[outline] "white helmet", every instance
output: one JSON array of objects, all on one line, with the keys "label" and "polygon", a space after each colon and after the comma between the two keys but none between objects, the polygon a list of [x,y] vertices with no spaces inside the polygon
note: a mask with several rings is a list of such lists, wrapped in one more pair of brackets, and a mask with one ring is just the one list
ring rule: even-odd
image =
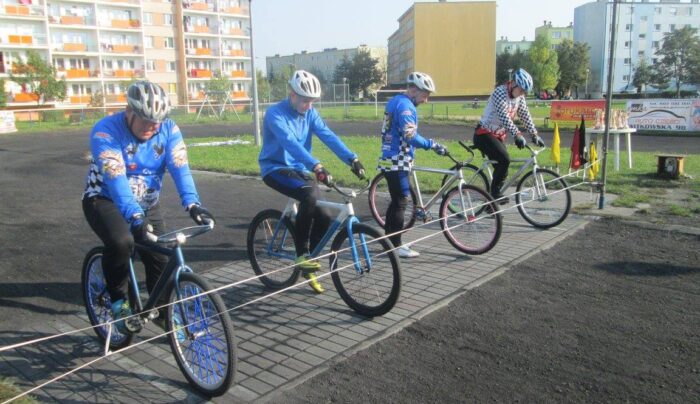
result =
[{"label": "white helmet", "polygon": [[522,88],[525,92],[529,92],[533,86],[533,80],[531,76],[528,72],[521,68],[520,68],[514,73],[514,78],[517,85]]},{"label": "white helmet", "polygon": [[161,123],[166,119],[170,111],[170,101],[168,96],[163,89],[159,85],[146,80],[142,80],[134,83],[127,88],[127,102],[129,107],[135,114],[141,118],[152,122]]},{"label": "white helmet", "polygon": [[431,93],[435,92],[436,90],[434,83],[431,77],[427,74],[419,72],[411,72],[407,77],[407,84],[413,84],[421,90],[427,91]]},{"label": "white helmet", "polygon": [[298,95],[311,98],[321,98],[321,86],[319,80],[312,74],[303,70],[296,70],[290,78],[289,83],[293,91]]}]

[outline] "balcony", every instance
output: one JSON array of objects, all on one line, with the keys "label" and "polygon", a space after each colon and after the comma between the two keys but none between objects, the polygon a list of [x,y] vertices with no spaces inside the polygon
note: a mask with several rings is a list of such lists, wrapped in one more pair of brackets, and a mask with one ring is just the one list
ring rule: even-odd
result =
[{"label": "balcony", "polygon": [[17,45],[32,45],[33,43],[33,37],[30,35],[8,35],[8,41],[10,44]]},{"label": "balcony", "polygon": [[89,69],[67,69],[66,72],[66,78],[69,79],[88,78],[90,77],[90,73]]},{"label": "balcony", "polygon": [[105,97],[105,102],[108,103],[126,103],[127,99],[125,94],[107,94]]},{"label": "balcony", "polygon": [[87,51],[87,45],[82,43],[64,43],[62,47],[62,50],[68,52],[83,52]]},{"label": "balcony", "polygon": [[113,19],[109,20],[109,24],[102,24],[107,25],[113,28],[128,29],[132,29],[139,28],[141,25],[139,20],[131,19]]},{"label": "balcony", "polygon": [[244,49],[229,49],[227,50],[223,50],[222,53],[223,56],[241,57],[245,57],[247,56]]},{"label": "balcony", "polygon": [[210,3],[202,2],[197,2],[183,1],[183,8],[187,10],[200,11],[206,11],[211,12],[215,11],[215,9],[214,4]]},{"label": "balcony", "polygon": [[231,76],[234,78],[246,78],[247,76],[247,72],[243,70],[235,70],[231,71]]},{"label": "balcony", "polygon": [[213,52],[214,51],[210,48],[188,48],[186,49],[186,53],[187,55],[206,56],[211,56]]},{"label": "balcony", "polygon": [[0,13],[10,16],[23,17],[36,17],[44,15],[43,10],[43,6],[37,5],[8,4],[0,7]]},{"label": "balcony", "polygon": [[188,99],[192,101],[204,100],[205,96],[205,92],[203,91],[199,91],[199,92],[192,94],[194,93],[190,93]]},{"label": "balcony", "polygon": [[65,16],[61,16],[60,21],[61,24],[70,25],[85,25],[85,18],[83,17],[77,16],[73,16],[63,15]]},{"label": "balcony", "polygon": [[211,70],[203,69],[191,69],[188,76],[191,78],[211,78],[212,76],[212,72]]},{"label": "balcony", "polygon": [[140,54],[141,52],[140,46],[136,45],[126,44],[106,44],[102,43],[101,46],[103,52],[114,53],[119,53],[134,54],[132,53]]},{"label": "balcony", "polygon": [[14,97],[13,102],[23,103],[24,102],[38,102],[39,98],[36,94],[32,93],[16,93]]},{"label": "balcony", "polygon": [[245,32],[240,28],[230,28],[227,30],[223,30],[225,31],[221,33],[224,35],[230,35],[241,36],[245,36]]},{"label": "balcony", "polygon": [[208,34],[212,33],[210,27],[206,25],[185,25],[185,29],[184,27],[185,32],[192,33],[203,33]]},{"label": "balcony", "polygon": [[224,13],[228,14],[245,15],[249,15],[249,10],[248,8],[240,7],[224,7],[226,8],[222,8],[221,12]]},{"label": "balcony", "polygon": [[231,97],[234,99],[248,98],[247,92],[243,91],[234,91],[231,93]]},{"label": "balcony", "polygon": [[92,97],[89,95],[73,95],[68,97],[71,104],[87,104],[91,102]]}]

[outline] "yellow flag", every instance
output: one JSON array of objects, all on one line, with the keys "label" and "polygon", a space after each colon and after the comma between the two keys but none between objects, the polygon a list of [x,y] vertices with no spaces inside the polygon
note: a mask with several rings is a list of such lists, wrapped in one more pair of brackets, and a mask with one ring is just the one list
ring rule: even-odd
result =
[{"label": "yellow flag", "polygon": [[598,174],[599,170],[599,164],[597,156],[597,152],[595,147],[595,143],[591,142],[589,150],[590,150],[589,155],[589,161],[590,165],[588,171],[588,176],[591,180],[596,178]]},{"label": "yellow flag", "polygon": [[555,121],[553,140],[551,148],[551,159],[558,168],[560,161],[560,137],[558,125]]}]

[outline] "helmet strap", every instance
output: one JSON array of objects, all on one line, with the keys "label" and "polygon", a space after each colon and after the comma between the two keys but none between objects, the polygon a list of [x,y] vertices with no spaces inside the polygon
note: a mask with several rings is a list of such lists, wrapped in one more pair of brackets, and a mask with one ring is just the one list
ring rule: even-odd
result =
[{"label": "helmet strap", "polygon": [[137,140],[140,144],[142,142],[141,140],[137,138],[132,129],[134,120],[135,120],[136,115],[132,110],[131,114],[131,118],[127,118],[125,114],[125,117],[126,123],[129,130],[132,134]]}]

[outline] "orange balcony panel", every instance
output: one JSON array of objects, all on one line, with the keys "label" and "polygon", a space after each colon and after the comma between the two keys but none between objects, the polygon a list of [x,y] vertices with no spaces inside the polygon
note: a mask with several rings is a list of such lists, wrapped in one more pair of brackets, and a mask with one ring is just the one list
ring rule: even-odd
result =
[{"label": "orange balcony panel", "polygon": [[111,20],[111,26],[115,28],[130,28],[130,21],[132,20],[118,20],[115,19]]},{"label": "orange balcony panel", "polygon": [[195,25],[194,28],[194,32],[199,33],[210,33],[210,29],[209,26],[203,25]]},{"label": "orange balcony panel", "polygon": [[85,104],[90,103],[91,99],[91,96],[83,95],[81,95],[76,96],[71,96],[69,97],[70,103],[75,104]]},{"label": "orange balcony panel", "polygon": [[25,36],[21,36],[21,43],[29,45],[33,43],[33,37],[28,35],[23,35]]},{"label": "orange balcony panel", "polygon": [[246,71],[242,70],[235,70],[231,72],[233,78],[245,78],[246,76]]},{"label": "orange balcony panel", "polygon": [[15,15],[29,15],[29,8],[25,6],[21,5],[7,5],[5,6],[6,14]]},{"label": "orange balcony panel", "polygon": [[68,69],[66,72],[66,77],[70,79],[75,78],[85,78],[90,77],[90,73],[88,69]]},{"label": "orange balcony panel", "polygon": [[233,56],[245,56],[245,51],[241,49],[232,49],[234,50],[230,50],[230,55]]},{"label": "orange balcony panel", "polygon": [[76,43],[64,43],[63,46],[63,50],[65,51],[78,52],[86,51],[88,49],[87,48],[86,44]]},{"label": "orange balcony panel", "polygon": [[126,78],[130,78],[135,76],[136,75],[134,71],[132,70],[114,70],[114,77]]},{"label": "orange balcony panel", "polygon": [[196,94],[190,94],[189,100],[202,100],[205,98],[205,94],[204,92],[200,92]]},{"label": "orange balcony panel", "polygon": [[60,20],[62,24],[76,24],[83,25],[85,24],[85,20],[83,17],[77,16],[61,16]]},{"label": "orange balcony panel", "polygon": [[191,72],[191,76],[194,78],[210,78],[212,77],[212,73],[210,70],[202,69],[192,69]]},{"label": "orange balcony panel", "polygon": [[223,10],[224,13],[237,14],[242,14],[243,12],[241,7],[228,7]]},{"label": "orange balcony panel", "polygon": [[105,98],[106,102],[111,103],[125,103],[126,101],[126,95],[124,94],[109,94],[105,96]]},{"label": "orange balcony panel", "polygon": [[129,20],[129,27],[134,28],[139,28],[141,25],[139,20],[131,19],[133,20]]},{"label": "orange balcony panel", "polygon": [[211,53],[212,53],[210,48],[196,48],[196,55],[211,55]]},{"label": "orange balcony panel", "polygon": [[209,9],[209,5],[206,3],[190,3],[189,9],[195,10],[208,11]]},{"label": "orange balcony panel", "polygon": [[130,45],[126,44],[128,45],[112,45],[112,51],[116,53],[130,53],[134,52],[134,45]]},{"label": "orange balcony panel", "polygon": [[40,99],[39,98],[36,94],[32,93],[17,93],[14,98],[14,102],[36,102]]},{"label": "orange balcony panel", "polygon": [[244,35],[244,33],[242,29],[238,28],[230,28],[229,30],[229,34],[232,35]]},{"label": "orange balcony panel", "polygon": [[247,98],[247,93],[244,91],[235,91],[231,93],[232,97],[232,98],[236,99],[237,98]]},{"label": "orange balcony panel", "polygon": [[18,35],[8,35],[9,41],[12,44],[21,44],[22,38],[22,36]]}]

